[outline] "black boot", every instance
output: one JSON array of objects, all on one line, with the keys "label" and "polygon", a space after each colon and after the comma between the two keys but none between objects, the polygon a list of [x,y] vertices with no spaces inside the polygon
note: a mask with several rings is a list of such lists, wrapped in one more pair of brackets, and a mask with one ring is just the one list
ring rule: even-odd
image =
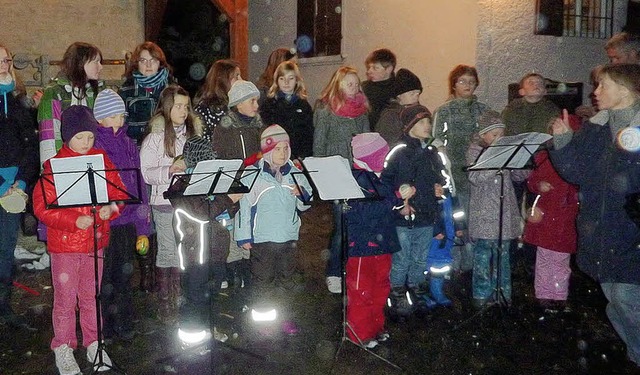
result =
[{"label": "black boot", "polygon": [[420,286],[409,288],[409,292],[411,296],[414,306],[416,313],[423,314],[435,308],[437,304],[434,300],[429,297],[428,291],[429,287],[425,284],[421,284]]},{"label": "black boot", "polygon": [[410,317],[413,312],[413,303],[406,289],[403,285],[402,287],[394,287],[392,288],[388,297],[387,308],[387,312],[390,319],[401,322],[405,320]]},{"label": "black boot", "polygon": [[240,262],[239,275],[240,273],[241,283],[241,287],[246,288],[250,288],[251,284],[251,280],[252,276],[251,271],[251,263],[250,259],[242,259]]},{"label": "black boot", "polygon": [[241,282],[239,275],[239,269],[240,261],[234,261],[226,264],[226,279],[228,282],[228,286],[229,290],[234,290],[237,283],[239,289]]},{"label": "black boot", "polygon": [[27,322],[25,318],[21,316],[14,313],[10,305],[11,291],[12,286],[11,283],[4,282],[0,282],[0,324],[5,324],[14,329],[20,328],[25,329],[31,331],[36,331],[37,329],[33,327]]}]

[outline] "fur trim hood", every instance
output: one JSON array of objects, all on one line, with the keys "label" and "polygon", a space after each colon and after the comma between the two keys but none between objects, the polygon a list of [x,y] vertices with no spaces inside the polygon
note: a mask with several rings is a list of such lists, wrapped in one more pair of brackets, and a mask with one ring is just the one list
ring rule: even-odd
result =
[{"label": "fur trim hood", "polygon": [[[161,114],[157,114],[152,117],[149,121],[150,133],[155,133],[164,132],[165,123],[165,119]],[[201,136],[203,132],[203,124],[199,116],[194,115],[194,126],[196,135]]]}]

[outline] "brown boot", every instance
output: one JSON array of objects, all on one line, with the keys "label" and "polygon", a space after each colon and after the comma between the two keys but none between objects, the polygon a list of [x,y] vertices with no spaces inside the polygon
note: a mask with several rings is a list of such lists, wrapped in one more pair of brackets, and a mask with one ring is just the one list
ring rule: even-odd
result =
[{"label": "brown boot", "polygon": [[170,297],[171,281],[171,268],[156,267],[156,274],[158,307],[158,317],[161,322],[171,324],[172,316],[176,314],[172,314],[172,309]]}]

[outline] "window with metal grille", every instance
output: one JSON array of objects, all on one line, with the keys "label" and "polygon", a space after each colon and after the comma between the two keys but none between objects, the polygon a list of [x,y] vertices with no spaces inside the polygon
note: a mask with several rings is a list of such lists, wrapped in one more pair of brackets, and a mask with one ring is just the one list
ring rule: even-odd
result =
[{"label": "window with metal grille", "polygon": [[610,38],[612,34],[613,8],[613,0],[564,0],[563,35],[579,37],[605,39]]},{"label": "window with metal grille", "polygon": [[341,30],[342,10],[342,0],[297,0],[297,30],[296,45],[298,56],[303,58],[312,57],[339,55],[341,54],[341,46],[342,34]]},{"label": "window with metal grille", "polygon": [[537,0],[537,20],[535,33],[539,35],[547,35],[592,38],[606,39],[611,37],[613,25],[613,0]]}]

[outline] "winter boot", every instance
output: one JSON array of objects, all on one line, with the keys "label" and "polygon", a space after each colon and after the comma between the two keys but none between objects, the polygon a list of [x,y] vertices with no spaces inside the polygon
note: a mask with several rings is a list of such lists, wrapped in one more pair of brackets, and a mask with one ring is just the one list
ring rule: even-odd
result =
[{"label": "winter boot", "polygon": [[410,317],[413,312],[414,307],[411,295],[408,293],[406,288],[403,286],[401,287],[393,287],[387,299],[387,312],[390,318],[390,319],[401,322]]},{"label": "winter boot", "polygon": [[428,296],[426,285],[419,285],[421,286],[413,287],[409,288],[409,292],[414,302],[416,312],[424,313],[436,307],[437,303]]},{"label": "winter boot", "polygon": [[452,301],[444,294],[443,286],[445,281],[444,277],[431,277],[430,282],[430,292],[436,303],[441,306],[448,307],[452,305]]},{"label": "winter boot", "polygon": [[158,319],[164,323],[171,323],[172,315],[172,309],[170,299],[171,268],[156,267],[157,283],[158,314]]},{"label": "winter boot", "polygon": [[6,282],[2,281],[0,284],[0,324],[6,324],[10,327],[15,329],[19,328],[23,328],[31,331],[35,331],[36,329],[30,326],[26,320],[22,316],[15,314],[10,305],[11,289],[12,286]]},{"label": "winter boot", "polygon": [[240,289],[241,281],[239,274],[240,261],[234,261],[226,264],[226,278],[228,282],[228,286],[230,290],[235,290],[236,286]]},{"label": "winter boot", "polygon": [[239,272],[242,284],[240,286],[243,288],[249,288],[251,285],[251,263],[250,259],[242,259],[240,262]]}]

